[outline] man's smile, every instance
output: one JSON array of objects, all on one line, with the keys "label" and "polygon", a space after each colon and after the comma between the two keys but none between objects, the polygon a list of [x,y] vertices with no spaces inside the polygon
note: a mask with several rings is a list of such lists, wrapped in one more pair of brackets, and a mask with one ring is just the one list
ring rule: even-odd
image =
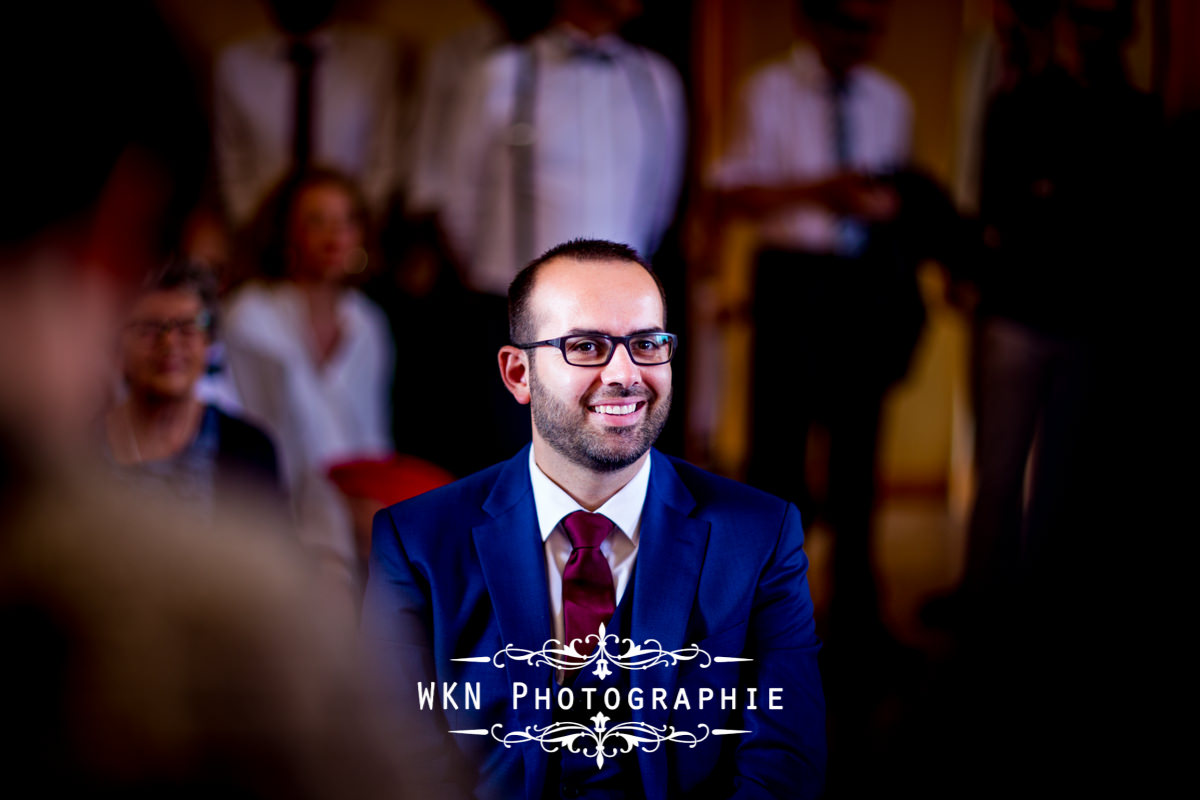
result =
[{"label": "man's smile", "polygon": [[610,405],[612,404],[588,406],[590,411],[603,415],[620,416],[624,416],[632,414],[640,408],[645,405],[645,401],[638,401],[633,403],[620,405]]},{"label": "man's smile", "polygon": [[634,392],[634,396],[620,397],[598,397],[595,402],[586,405],[590,417],[606,428],[611,429],[620,428],[630,430],[645,420],[646,408],[652,398]]}]

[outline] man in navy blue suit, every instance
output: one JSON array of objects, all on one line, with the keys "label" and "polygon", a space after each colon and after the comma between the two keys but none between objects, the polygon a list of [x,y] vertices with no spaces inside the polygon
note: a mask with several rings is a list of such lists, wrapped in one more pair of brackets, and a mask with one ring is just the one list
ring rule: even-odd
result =
[{"label": "man in navy blue suit", "polygon": [[442,716],[456,763],[445,764],[446,748],[431,746],[430,770],[446,780],[446,791],[489,797],[816,797],[822,790],[825,759],[824,706],[799,513],[783,500],[708,473],[650,449],[666,420],[671,400],[671,364],[678,340],[665,329],[665,302],[659,280],[637,253],[624,245],[579,239],[552,249],[519,274],[508,293],[512,342],[498,353],[502,380],[519,403],[532,405],[533,443],[508,461],[377,514],[363,617],[364,637],[380,656],[401,710]]}]

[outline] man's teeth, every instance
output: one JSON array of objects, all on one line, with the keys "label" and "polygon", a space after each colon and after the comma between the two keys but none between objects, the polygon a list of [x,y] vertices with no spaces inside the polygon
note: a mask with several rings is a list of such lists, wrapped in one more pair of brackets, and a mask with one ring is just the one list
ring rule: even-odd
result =
[{"label": "man's teeth", "polygon": [[598,405],[593,407],[597,413],[612,415],[625,415],[633,413],[637,407],[637,403],[626,405]]}]

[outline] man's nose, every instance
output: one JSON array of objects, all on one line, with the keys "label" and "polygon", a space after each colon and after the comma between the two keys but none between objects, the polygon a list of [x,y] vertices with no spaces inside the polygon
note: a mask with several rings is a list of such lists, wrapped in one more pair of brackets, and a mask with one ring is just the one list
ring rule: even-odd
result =
[{"label": "man's nose", "polygon": [[615,350],[610,361],[602,370],[601,379],[604,384],[618,384],[627,387],[640,382],[640,367],[632,361],[628,348],[622,344],[614,344]]}]

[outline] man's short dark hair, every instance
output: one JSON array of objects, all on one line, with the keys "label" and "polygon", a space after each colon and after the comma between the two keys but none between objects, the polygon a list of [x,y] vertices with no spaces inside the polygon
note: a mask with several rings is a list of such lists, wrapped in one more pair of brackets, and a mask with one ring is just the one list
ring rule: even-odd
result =
[{"label": "man's short dark hair", "polygon": [[567,258],[587,262],[619,261],[637,263],[653,278],[661,299],[665,322],[667,303],[663,284],[649,263],[633,248],[625,244],[596,239],[575,239],[551,248],[522,269],[510,285],[508,293],[509,339],[513,344],[530,342],[535,334],[530,317],[529,302],[536,280],[537,273],[544,264],[559,258]]}]

